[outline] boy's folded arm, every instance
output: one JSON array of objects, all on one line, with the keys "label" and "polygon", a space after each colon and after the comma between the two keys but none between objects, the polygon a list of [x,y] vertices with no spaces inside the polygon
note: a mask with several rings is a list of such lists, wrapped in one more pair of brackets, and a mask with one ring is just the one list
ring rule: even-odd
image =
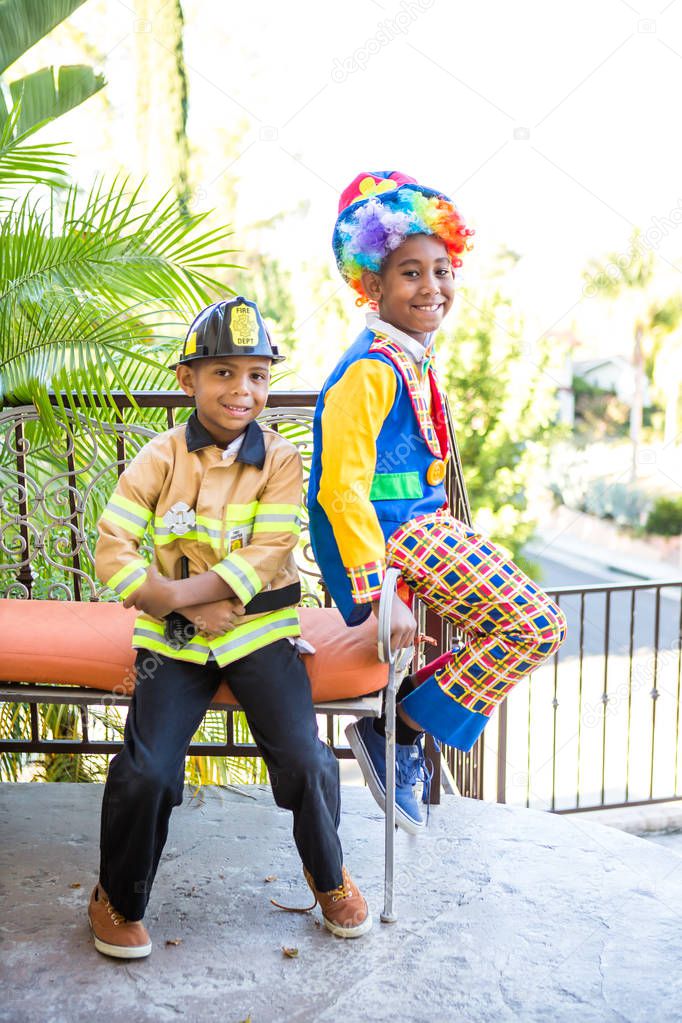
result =
[{"label": "boy's folded arm", "polygon": [[199,631],[207,633],[223,633],[234,624],[238,624],[239,620],[244,613],[244,605],[236,598],[204,603],[176,608],[176,612],[182,615],[191,622]]},{"label": "boy's folded arm", "polygon": [[161,452],[153,450],[153,441],[142,449],[122,474],[98,522],[98,538],[95,550],[95,571],[98,579],[117,594],[120,600],[125,600],[145,583],[150,562],[139,554],[140,542],[153,515],[169,466]]},{"label": "boy's folded arm", "polygon": [[318,499],[331,525],[343,564],[350,580],[353,600],[358,604],[366,604],[379,598],[385,570],[385,540],[370,495],[376,464],[376,441],[395,399],[396,383],[393,368],[378,360],[362,359],[352,364],[337,383],[327,391],[321,420],[322,436],[322,468],[319,486]]},{"label": "boy's folded arm", "polygon": [[287,446],[277,453],[272,465],[269,478],[257,504],[251,538],[246,546],[230,553],[204,573],[179,581],[178,585],[185,607],[236,596],[244,605],[268,585],[285,564],[300,535],[303,474],[301,456],[295,448]]}]

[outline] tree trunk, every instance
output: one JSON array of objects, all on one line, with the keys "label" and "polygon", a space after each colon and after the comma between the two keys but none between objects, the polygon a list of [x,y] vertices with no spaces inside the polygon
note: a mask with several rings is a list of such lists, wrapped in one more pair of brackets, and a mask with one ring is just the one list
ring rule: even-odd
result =
[{"label": "tree trunk", "polygon": [[190,192],[188,178],[189,150],[186,132],[188,105],[188,89],[183,47],[184,19],[180,0],[159,4],[158,0],[136,0],[137,116],[137,131],[141,170],[148,180],[152,193],[157,196],[172,188],[175,192],[180,210],[187,212]]}]

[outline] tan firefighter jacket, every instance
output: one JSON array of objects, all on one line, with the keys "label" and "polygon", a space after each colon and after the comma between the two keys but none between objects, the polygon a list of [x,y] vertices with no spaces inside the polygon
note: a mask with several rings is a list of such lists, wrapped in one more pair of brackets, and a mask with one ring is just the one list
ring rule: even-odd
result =
[{"label": "tan firefighter jacket", "polygon": [[217,446],[194,412],[186,424],[171,429],[146,443],[124,472],[100,519],[94,564],[98,578],[123,600],[144,582],[150,559],[143,554],[145,533],[152,539],[154,564],[165,577],[182,579],[181,558],[187,557],[190,576],[213,569],[245,604],[247,613],[229,632],[209,638],[199,633],[179,649],[168,641],[167,623],[140,612],[136,621],[132,645],[195,663],[206,663],[211,653],[221,667],[281,638],[300,636],[297,606],[301,589],[293,554],[300,531],[302,468],[300,454],[290,442],[253,421],[247,426],[239,452],[229,455]]}]

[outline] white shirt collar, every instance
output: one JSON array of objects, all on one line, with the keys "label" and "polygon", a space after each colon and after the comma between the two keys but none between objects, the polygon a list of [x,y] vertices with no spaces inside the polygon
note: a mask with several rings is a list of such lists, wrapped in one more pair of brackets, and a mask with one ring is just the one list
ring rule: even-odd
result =
[{"label": "white shirt collar", "polygon": [[366,322],[369,329],[387,336],[398,345],[409,355],[416,366],[421,366],[429,353],[434,339],[435,333],[427,334],[425,344],[422,344],[403,331],[391,324],[382,320],[376,312],[369,310],[366,314]]},{"label": "white shirt collar", "polygon": [[222,451],[221,458],[224,460],[231,456],[236,456],[240,449],[244,440],[245,432],[244,432],[228,444],[226,448]]}]

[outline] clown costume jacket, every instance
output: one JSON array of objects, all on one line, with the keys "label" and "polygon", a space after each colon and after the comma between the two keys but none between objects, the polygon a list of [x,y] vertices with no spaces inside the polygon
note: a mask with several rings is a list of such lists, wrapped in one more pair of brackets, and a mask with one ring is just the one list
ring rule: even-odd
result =
[{"label": "clown costume jacket", "polygon": [[424,346],[370,312],[367,326],[341,359],[319,395],[314,418],[314,453],[308,495],[311,539],[315,555],[331,595],[348,625],[359,625],[371,613],[371,602],[379,598],[386,565],[386,542],[398,527],[416,516],[448,508],[444,482],[449,448],[444,398],[431,363],[428,344]]}]

